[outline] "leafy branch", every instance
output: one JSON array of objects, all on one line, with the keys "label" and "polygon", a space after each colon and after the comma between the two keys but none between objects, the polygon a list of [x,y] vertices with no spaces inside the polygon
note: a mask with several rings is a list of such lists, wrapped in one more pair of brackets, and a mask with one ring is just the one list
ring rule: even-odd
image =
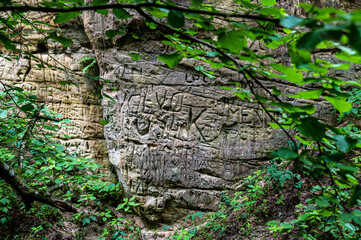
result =
[{"label": "leafy branch", "polygon": [[161,8],[170,10],[174,10],[182,12],[190,13],[201,14],[212,16],[217,16],[229,18],[241,18],[245,19],[266,21],[270,22],[279,23],[279,19],[267,17],[248,14],[228,13],[215,11],[211,11],[199,9],[193,9],[175,5],[169,5],[154,3],[138,3],[134,4],[130,3],[123,3],[111,4],[97,5],[81,6],[65,8],[56,8],[36,6],[25,5],[19,6],[13,5],[0,7],[0,12],[11,11],[30,11],[50,13],[64,13],[82,11],[93,11],[111,9],[120,9],[125,8],[129,9],[150,8]]}]

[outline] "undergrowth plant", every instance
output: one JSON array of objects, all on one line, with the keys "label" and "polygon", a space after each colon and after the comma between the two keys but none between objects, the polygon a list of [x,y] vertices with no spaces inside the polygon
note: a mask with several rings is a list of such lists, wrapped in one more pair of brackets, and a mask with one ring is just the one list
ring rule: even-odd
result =
[{"label": "undergrowth plant", "polygon": [[[190,222],[190,226],[186,228],[184,227],[179,228],[181,229],[176,229],[174,233],[170,238],[170,239],[185,240],[189,240],[196,235],[197,229],[197,218],[203,218],[201,217],[205,214],[202,212],[196,212],[190,215],[189,215],[185,218],[185,222]],[[172,226],[168,226],[166,225],[162,227],[163,230],[167,230],[167,229]]]},{"label": "undergrowth plant", "polygon": [[[351,122],[357,119],[357,112],[349,110],[348,114],[343,114],[338,118],[343,122],[350,122],[339,130],[326,124],[329,130],[324,132],[322,140],[311,141],[318,138],[320,127],[325,126],[317,121],[315,128],[309,126],[302,130],[311,140],[299,136],[298,150],[291,144],[290,148],[281,148],[269,155],[271,159],[267,165],[243,180],[244,189],[241,191],[222,194],[222,200],[219,205],[220,210],[207,216],[207,223],[197,232],[196,239],[221,239],[226,236],[236,236],[251,239],[267,239],[271,236],[275,238],[286,239],[361,239],[361,208],[359,180],[361,166],[359,150],[354,148],[361,137],[359,127]],[[361,96],[356,94],[348,99],[355,110],[358,106]],[[268,234],[264,232],[263,228],[269,230]]]},{"label": "undergrowth plant", "polygon": [[[99,173],[101,166],[90,159],[79,157],[66,151],[64,147],[56,141],[62,124],[67,124],[68,120],[61,119],[62,116],[51,111],[41,104],[35,96],[18,88],[9,88],[0,93],[0,160],[7,164],[10,168],[22,170],[20,171],[12,170],[24,181],[24,185],[40,194],[46,193],[53,199],[57,198],[59,202],[70,203],[78,210],[69,218],[55,207],[36,202],[30,205],[24,204],[24,198],[19,198],[19,193],[3,180],[0,180],[0,238],[5,239],[9,238],[32,239],[43,237],[44,233],[54,225],[63,224],[65,220],[80,226],[78,237],[86,234],[87,225],[103,225],[106,230],[99,237],[105,239],[112,235],[114,239],[135,239],[140,234],[140,230],[134,227],[132,223],[118,213],[130,213],[132,208],[138,205],[134,197],[129,199],[122,196],[120,183],[114,184],[102,181],[107,176]],[[13,227],[25,216],[32,216],[27,229],[17,229]]]}]

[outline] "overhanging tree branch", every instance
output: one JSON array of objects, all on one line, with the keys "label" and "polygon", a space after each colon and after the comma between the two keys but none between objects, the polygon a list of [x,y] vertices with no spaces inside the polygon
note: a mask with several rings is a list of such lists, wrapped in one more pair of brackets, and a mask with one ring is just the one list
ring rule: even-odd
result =
[{"label": "overhanging tree branch", "polygon": [[26,207],[26,209],[30,209],[32,203],[36,201],[55,207],[63,211],[74,212],[78,211],[70,204],[66,202],[53,198],[49,193],[41,191],[36,190],[28,186],[22,179],[19,173],[2,160],[0,160],[0,177],[6,181],[20,196]]},{"label": "overhanging tree branch", "polygon": [[140,3],[136,4],[124,3],[119,3],[115,4],[93,5],[75,7],[63,8],[52,8],[46,7],[25,5],[15,6],[4,6],[0,7],[0,12],[9,11],[31,11],[51,13],[61,13],[68,12],[85,11],[89,10],[94,11],[98,10],[111,9],[121,8],[136,9],[147,7],[161,8],[171,10],[175,10],[183,12],[201,14],[216,16],[237,18],[241,18],[245,19],[266,21],[270,22],[279,23],[279,19],[271,18],[267,17],[248,14],[229,13],[221,12],[216,12],[198,9],[190,9],[185,7],[174,5],[168,5],[153,3]]}]

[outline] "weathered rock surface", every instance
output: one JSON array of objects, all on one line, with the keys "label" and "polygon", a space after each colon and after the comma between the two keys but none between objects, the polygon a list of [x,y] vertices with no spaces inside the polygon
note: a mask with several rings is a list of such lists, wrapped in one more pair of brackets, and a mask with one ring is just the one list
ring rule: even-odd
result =
[{"label": "weathered rock surface", "polygon": [[[21,87],[28,91],[36,92],[42,101],[52,110],[62,114],[64,119],[69,119],[70,123],[63,127],[58,134],[58,140],[72,152],[77,153],[82,157],[91,158],[95,159],[98,163],[105,166],[109,165],[103,127],[99,122],[102,118],[102,109],[99,98],[96,95],[95,83],[83,77],[82,67],[79,61],[86,56],[93,56],[94,54],[88,39],[81,24],[73,23],[63,27],[67,29],[66,35],[72,38],[74,43],[71,47],[63,48],[60,44],[53,42],[49,42],[45,45],[37,44],[46,36],[36,32],[31,27],[24,25],[18,27],[25,38],[20,38],[16,39],[18,48],[24,51],[29,51],[40,60],[29,59],[26,54],[18,54],[18,60],[7,61],[6,57],[6,52],[0,60],[0,73],[2,82],[11,86]],[[46,22],[51,22],[53,17],[47,14],[31,13],[25,18],[34,19],[41,19]],[[40,62],[51,64],[55,68],[43,68],[39,67]],[[75,84],[63,85],[60,82],[71,81]],[[66,71],[62,71],[56,68],[62,68]],[[38,25],[37,27],[43,28],[45,26]]]},{"label": "weathered rock surface", "polygon": [[[45,52],[39,52],[37,45],[30,45],[31,51],[38,57],[57,66],[63,65],[72,70],[68,72],[51,69],[39,69],[36,62],[20,57],[19,61],[11,63],[2,58],[0,65],[3,80],[30,90],[36,90],[51,107],[71,120],[70,127],[65,128],[63,133],[69,135],[70,139],[61,139],[70,150],[95,159],[104,165],[110,160],[127,194],[137,196],[149,220],[172,222],[191,210],[211,211],[217,209],[215,204],[224,188],[231,188],[241,178],[262,164],[269,152],[281,146],[285,146],[289,140],[282,131],[276,131],[269,127],[270,119],[257,104],[245,103],[220,87],[242,79],[235,73],[224,70],[216,72],[217,78],[211,79],[194,70],[194,66],[199,63],[190,60],[184,61],[172,71],[155,58],[158,54],[169,53],[172,49],[162,44],[162,36],[159,32],[148,29],[139,17],[124,21],[117,20],[113,15],[106,16],[86,11],[81,19],[60,27],[67,29],[64,33],[74,39],[74,44],[66,50],[57,44],[50,45]],[[94,92],[94,83],[82,77],[81,68],[78,62],[85,56],[96,56],[100,72],[100,77],[110,80],[109,86],[103,88],[103,92],[112,97],[115,101],[105,98],[100,102]],[[316,102],[320,119],[331,122],[335,120],[334,116],[322,102]],[[303,89],[279,82],[263,82],[268,89],[276,86],[291,94]],[[105,30],[114,29],[119,26],[125,27],[129,33],[110,40],[104,36]],[[291,14],[301,12],[294,6],[295,1],[278,1]],[[135,62],[127,55],[134,51],[149,56]],[[58,81],[67,81],[75,75],[77,85],[60,85]],[[44,37],[29,31],[29,35],[35,43]],[[347,77],[352,78],[359,77],[355,66]],[[111,122],[104,128],[99,122],[103,117]],[[132,38],[132,32],[148,40],[144,41]],[[223,2],[221,8],[227,8],[227,4]],[[255,46],[262,51],[263,46]],[[283,58],[281,49],[278,53]]]},{"label": "weathered rock surface", "polygon": [[[123,184],[125,191],[130,195],[136,195],[140,201],[145,213],[150,220],[172,222],[188,210],[214,211],[222,189],[232,187],[238,180],[251,172],[265,160],[269,152],[281,146],[285,146],[289,140],[282,131],[273,129],[268,125],[270,119],[257,104],[246,103],[235,97],[231,93],[219,88],[232,82],[240,81],[240,75],[227,71],[218,71],[216,79],[211,79],[194,70],[197,62],[191,60],[183,61],[173,71],[155,58],[159,54],[167,53],[172,50],[162,43],[162,35],[147,28],[143,22],[136,18],[121,23],[112,17],[105,17],[95,13],[83,14],[86,31],[93,44],[99,64],[101,77],[110,80],[109,86],[102,91],[115,100],[103,99],[104,118],[111,122],[104,127],[110,163],[115,167],[119,179]],[[130,33],[116,38],[111,41],[105,38],[103,33],[107,30],[116,28],[120,24],[127,25]],[[286,92],[295,93],[302,89],[279,82],[263,82],[270,89],[276,85]],[[321,118],[331,122],[335,120],[328,107],[318,103],[318,113]],[[139,52],[148,57],[135,62],[127,55],[133,51]],[[132,32],[148,40],[142,41],[131,38]]]}]

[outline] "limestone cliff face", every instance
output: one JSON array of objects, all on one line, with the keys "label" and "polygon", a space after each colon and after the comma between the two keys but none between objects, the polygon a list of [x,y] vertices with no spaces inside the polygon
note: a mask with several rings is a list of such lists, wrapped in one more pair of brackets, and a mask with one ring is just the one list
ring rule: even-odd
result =
[{"label": "limestone cliff face", "polygon": [[[120,21],[111,15],[107,16],[85,11],[82,17],[59,28],[66,29],[63,33],[73,38],[74,44],[66,50],[57,44],[50,44],[43,53],[36,43],[44,37],[26,29],[33,45],[28,43],[31,52],[39,58],[56,66],[65,66],[68,71],[36,67],[39,62],[20,56],[19,61],[11,62],[1,59],[0,66],[3,81],[38,92],[43,101],[50,104],[52,109],[62,114],[72,122],[63,132],[72,138],[60,140],[71,150],[96,159],[100,163],[106,166],[109,160],[116,170],[118,178],[123,184],[126,194],[137,196],[143,208],[143,212],[149,219],[171,222],[192,210],[211,211],[216,209],[215,203],[224,188],[237,188],[237,181],[262,164],[269,152],[281,146],[285,146],[289,141],[283,133],[269,127],[270,118],[255,104],[243,102],[221,87],[240,80],[240,75],[223,69],[216,72],[217,78],[211,79],[194,70],[194,66],[199,63],[191,60],[182,61],[173,71],[155,58],[160,54],[168,53],[173,50],[161,43],[163,39],[159,32],[148,29],[144,22],[136,16],[130,20]],[[101,101],[97,98],[94,85],[99,84],[82,77],[80,61],[84,56],[95,56],[98,62],[99,76],[110,81],[102,91],[114,99],[113,101],[106,98]],[[291,94],[303,90],[295,86],[280,82],[262,82],[269,88],[276,86]],[[318,114],[321,119],[332,122],[334,117],[325,104],[317,102]],[[105,31],[119,26],[126,28],[128,33],[110,40],[105,37]],[[290,14],[302,12],[294,5],[295,1],[279,1],[280,6],[285,7]],[[147,57],[135,62],[127,55],[133,51],[141,53]],[[59,81],[66,81],[74,78],[78,85],[60,85]],[[355,66],[347,77],[352,78],[359,77]],[[103,118],[111,122],[103,128],[99,121]],[[133,39],[132,32],[147,40]],[[51,19],[51,16],[28,16],[34,19],[38,17]],[[255,46],[258,50],[263,51],[262,45]],[[25,43],[19,38],[19,45]],[[345,73],[335,72],[335,76]],[[225,2],[220,7],[227,7]],[[279,49],[280,57],[284,57]],[[334,4],[341,4],[339,0]],[[351,4],[347,0],[344,4]]]}]

